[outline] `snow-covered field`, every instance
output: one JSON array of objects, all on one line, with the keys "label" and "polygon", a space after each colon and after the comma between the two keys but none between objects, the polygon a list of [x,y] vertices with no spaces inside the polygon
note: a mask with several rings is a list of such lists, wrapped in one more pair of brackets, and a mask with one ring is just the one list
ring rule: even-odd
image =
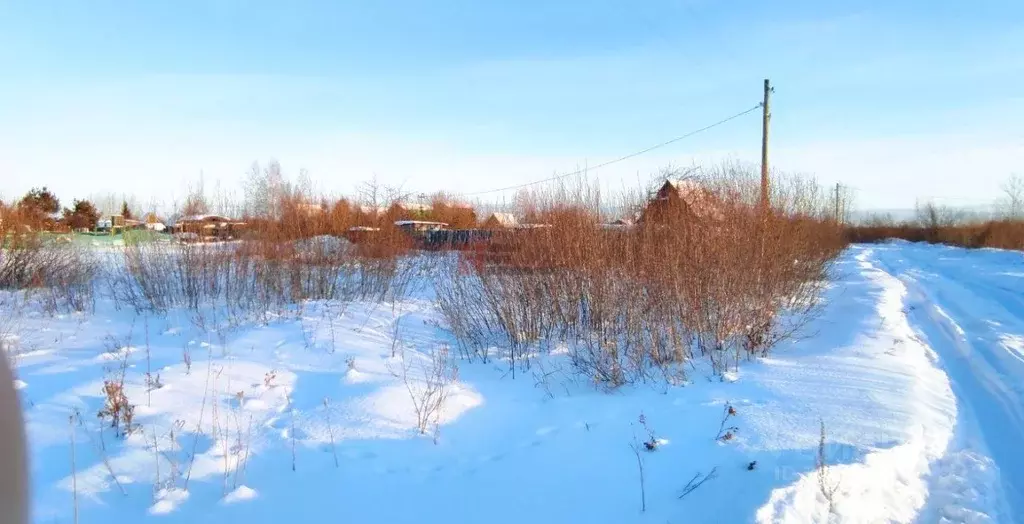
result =
[{"label": "snow-covered field", "polygon": [[[682,388],[651,384],[601,392],[572,373],[557,354],[512,377],[505,363],[458,362],[438,416],[421,435],[413,399],[422,399],[432,354],[455,345],[427,291],[393,305],[312,303],[275,322],[201,331],[190,312],[141,316],[100,299],[94,314],[28,315],[16,323],[17,382],[28,427],[34,522],[336,522],[555,523],[578,522],[1010,522],[1024,518],[1024,337],[1024,257],[1019,253],[901,244],[851,247],[837,263],[824,310],[801,338],[777,347],[771,357],[745,365],[723,382],[694,373]],[[125,365],[125,394],[135,406],[133,434],[121,439],[96,415],[103,407],[104,379],[116,379]],[[826,431],[824,476],[816,467],[822,422]],[[651,437],[659,444],[653,452],[642,448]]]}]

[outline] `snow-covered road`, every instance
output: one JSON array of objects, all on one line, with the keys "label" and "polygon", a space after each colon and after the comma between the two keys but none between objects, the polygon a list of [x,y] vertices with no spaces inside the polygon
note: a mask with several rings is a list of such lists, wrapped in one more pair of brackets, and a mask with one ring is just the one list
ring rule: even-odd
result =
[{"label": "snow-covered road", "polygon": [[[873,248],[866,258],[879,268],[902,281],[906,288],[906,313],[912,327],[937,356],[937,364],[947,375],[956,398],[958,415],[954,438],[946,457],[933,467],[930,477],[933,493],[945,491],[942,484],[971,474],[970,470],[986,463],[971,459],[969,466],[964,464],[963,457],[984,457],[998,465],[1004,503],[992,500],[1006,512],[1001,520],[1018,521],[1024,518],[1024,452],[1020,449],[1024,439],[1024,257],[1021,253],[992,250],[971,251],[954,248],[898,243]],[[922,522],[937,521],[942,515],[944,501],[931,496],[920,518]],[[973,485],[965,496],[985,497]]]}]

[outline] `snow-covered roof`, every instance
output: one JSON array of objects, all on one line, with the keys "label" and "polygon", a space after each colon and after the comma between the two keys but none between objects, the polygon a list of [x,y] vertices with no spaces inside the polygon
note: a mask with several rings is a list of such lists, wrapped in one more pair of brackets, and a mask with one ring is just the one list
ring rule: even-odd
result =
[{"label": "snow-covered roof", "polygon": [[503,213],[495,212],[488,217],[487,221],[493,220],[498,224],[504,227],[514,227],[518,225],[518,221],[514,215],[510,213]]},{"label": "snow-covered roof", "polygon": [[685,202],[691,211],[700,216],[717,214],[718,206],[715,196],[708,188],[702,185],[698,181],[691,179],[686,179],[676,180],[668,179],[658,192],[658,197],[663,198],[667,197],[666,190],[670,190],[675,192],[683,202]]},{"label": "snow-covered roof", "polygon": [[233,220],[225,216],[210,214],[201,214],[197,215],[193,215],[181,217],[177,222],[232,222]]},{"label": "snow-covered roof", "polygon": [[665,182],[680,195],[685,199],[686,198],[697,193],[703,193],[707,191],[696,181],[691,179],[682,179],[676,180],[670,179]]}]

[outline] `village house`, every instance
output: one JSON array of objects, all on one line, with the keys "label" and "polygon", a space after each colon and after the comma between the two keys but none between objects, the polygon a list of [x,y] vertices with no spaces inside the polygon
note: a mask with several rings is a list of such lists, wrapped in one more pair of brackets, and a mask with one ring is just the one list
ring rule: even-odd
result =
[{"label": "village house", "polygon": [[246,223],[223,216],[207,214],[209,215],[193,215],[180,218],[174,225],[173,232],[182,240],[213,241],[234,239],[244,230]]},{"label": "village house", "polygon": [[510,213],[504,213],[494,212],[482,223],[482,229],[506,229],[518,227],[518,222],[515,216]]},{"label": "village house", "polygon": [[718,200],[712,192],[694,180],[673,180],[669,179],[661,186],[647,205],[639,217],[638,222],[645,223],[655,223],[680,214],[689,219],[697,219],[712,218],[720,214]]},{"label": "village house", "polygon": [[155,213],[150,212],[145,215],[144,220],[144,227],[148,230],[156,232],[163,232],[167,229],[164,221],[159,218]]},{"label": "village house", "polygon": [[416,220],[401,220],[394,222],[394,225],[404,232],[411,233],[422,233],[446,229],[448,225],[447,223],[439,222]]},{"label": "village house", "polygon": [[381,228],[366,226],[355,226],[349,228],[343,235],[343,237],[353,244],[363,243],[379,234]]}]

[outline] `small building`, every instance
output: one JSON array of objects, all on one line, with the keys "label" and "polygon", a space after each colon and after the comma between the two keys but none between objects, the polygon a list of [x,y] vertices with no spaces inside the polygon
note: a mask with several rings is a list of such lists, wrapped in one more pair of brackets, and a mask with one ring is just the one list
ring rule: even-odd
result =
[{"label": "small building", "polygon": [[345,239],[354,244],[362,243],[380,233],[380,228],[365,226],[355,226],[349,228],[343,235]]},{"label": "small building", "polygon": [[175,224],[173,230],[178,237],[183,240],[217,241],[235,239],[244,229],[246,223],[223,216],[222,215],[193,215],[180,218]]},{"label": "small building", "polygon": [[143,221],[127,218],[119,214],[111,215],[107,218],[98,220],[96,229],[98,231],[109,232],[112,234],[117,234],[129,230],[145,229],[146,225]]},{"label": "small building", "polygon": [[687,218],[696,219],[711,218],[719,215],[719,200],[710,190],[693,180],[667,180],[657,191],[639,217],[638,222],[655,222],[663,220],[669,216],[681,213]]},{"label": "small building", "polygon": [[165,223],[155,213],[151,212],[145,215],[144,220],[144,227],[148,230],[156,232],[164,232],[167,228]]},{"label": "small building", "polygon": [[508,229],[518,227],[518,221],[514,215],[510,213],[501,213],[495,212],[486,218],[481,226],[485,229]]},{"label": "small building", "polygon": [[394,222],[394,225],[404,232],[411,233],[421,233],[446,229],[448,227],[448,223],[439,222],[416,220],[401,220]]}]

